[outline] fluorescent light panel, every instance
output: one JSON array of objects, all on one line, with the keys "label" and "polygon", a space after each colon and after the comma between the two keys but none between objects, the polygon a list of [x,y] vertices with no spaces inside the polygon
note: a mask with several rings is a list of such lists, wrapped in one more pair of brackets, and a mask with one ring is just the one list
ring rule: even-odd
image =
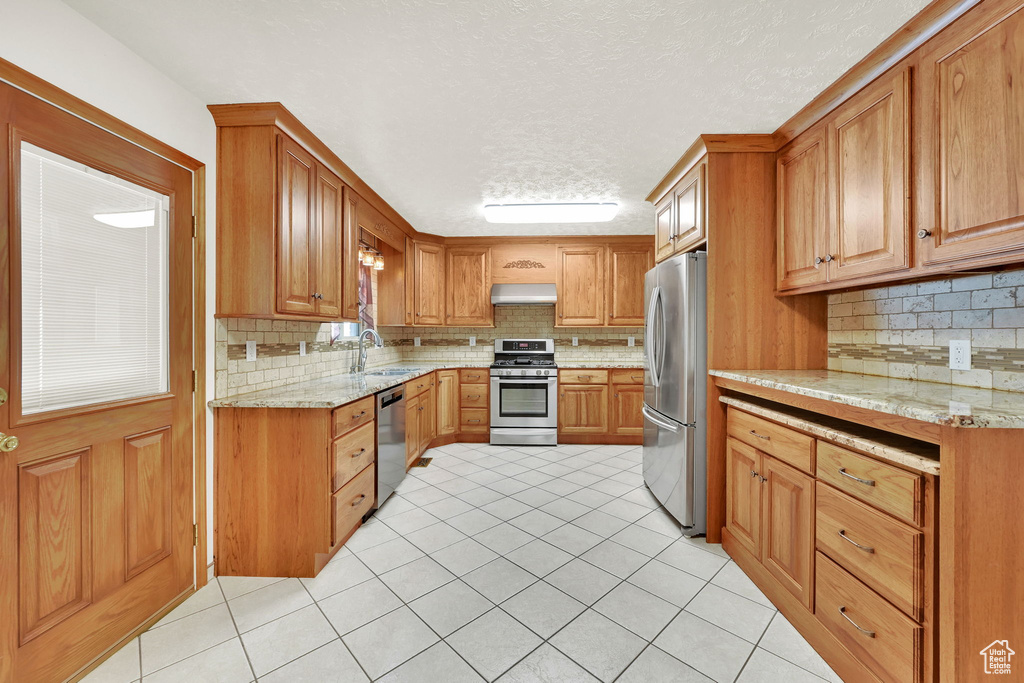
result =
[{"label": "fluorescent light panel", "polygon": [[93,219],[110,226],[120,228],[141,228],[154,226],[155,222],[155,209],[146,210],[101,214],[95,214]]},{"label": "fluorescent light panel", "polygon": [[494,204],[483,207],[486,221],[493,223],[513,223],[526,224],[549,223],[582,223],[605,222],[614,219],[619,205],[615,203],[537,203],[535,204]]}]

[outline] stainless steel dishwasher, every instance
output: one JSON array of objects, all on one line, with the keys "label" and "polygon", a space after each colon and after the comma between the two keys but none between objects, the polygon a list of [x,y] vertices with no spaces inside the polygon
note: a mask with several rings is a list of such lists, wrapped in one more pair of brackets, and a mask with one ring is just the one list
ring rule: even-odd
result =
[{"label": "stainless steel dishwasher", "polygon": [[377,402],[377,458],[376,462],[377,484],[377,507],[381,506],[400,484],[406,475],[406,417],[404,387],[398,386],[376,394]]}]

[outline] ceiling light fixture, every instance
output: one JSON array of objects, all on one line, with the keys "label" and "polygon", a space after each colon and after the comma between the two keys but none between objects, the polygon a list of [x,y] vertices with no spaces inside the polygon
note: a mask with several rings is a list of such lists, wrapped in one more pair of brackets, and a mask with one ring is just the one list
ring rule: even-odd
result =
[{"label": "ceiling light fixture", "polygon": [[493,204],[484,206],[484,213],[487,221],[493,223],[518,223],[522,224],[539,223],[580,223],[607,222],[614,218],[618,210],[618,203],[537,203],[535,204]]},{"label": "ceiling light fixture", "polygon": [[133,211],[113,213],[95,214],[93,219],[110,226],[120,228],[138,228],[153,227],[155,223],[155,209]]}]

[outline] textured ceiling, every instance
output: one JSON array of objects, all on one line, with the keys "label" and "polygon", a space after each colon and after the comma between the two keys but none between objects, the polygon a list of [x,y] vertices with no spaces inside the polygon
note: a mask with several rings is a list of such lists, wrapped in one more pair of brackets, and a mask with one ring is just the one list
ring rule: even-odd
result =
[{"label": "textured ceiling", "polygon": [[[65,0],[69,4],[208,103],[281,101],[419,230],[446,235],[652,233],[654,209],[642,199],[700,133],[771,132],[920,9],[925,0],[335,0]],[[485,202],[619,201],[618,218],[602,224],[519,226],[490,225],[482,217]]]}]

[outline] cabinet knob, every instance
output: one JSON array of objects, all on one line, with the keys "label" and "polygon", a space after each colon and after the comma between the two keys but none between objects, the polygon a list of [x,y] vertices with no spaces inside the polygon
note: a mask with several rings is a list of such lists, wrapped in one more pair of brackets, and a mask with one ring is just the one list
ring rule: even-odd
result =
[{"label": "cabinet knob", "polygon": [[919,229],[916,236],[920,239],[924,239],[932,235],[932,232],[926,229]]},{"label": "cabinet knob", "polygon": [[824,259],[826,263],[827,262],[830,262],[834,260],[834,256],[830,254],[827,254]]},{"label": "cabinet knob", "polygon": [[823,261],[824,260],[820,257],[815,257],[814,262],[815,265],[820,265]]}]

